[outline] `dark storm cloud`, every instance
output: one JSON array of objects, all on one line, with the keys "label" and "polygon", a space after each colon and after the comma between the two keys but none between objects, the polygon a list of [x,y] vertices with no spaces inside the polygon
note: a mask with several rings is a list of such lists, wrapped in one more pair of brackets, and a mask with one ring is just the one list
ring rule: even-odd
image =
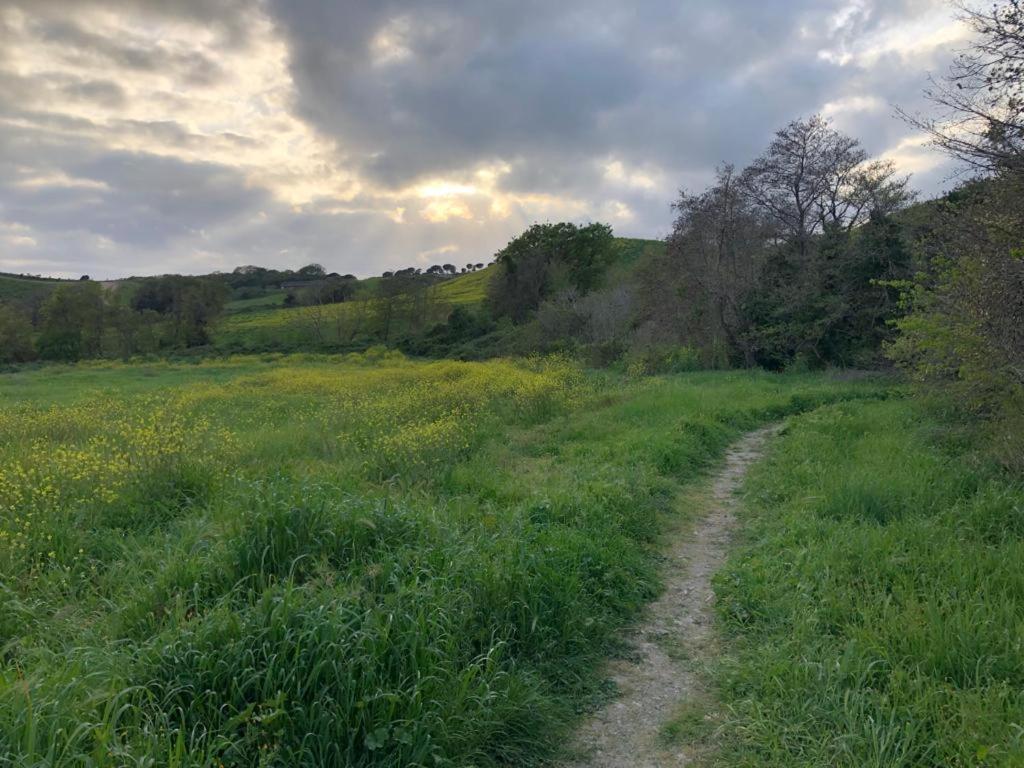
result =
[{"label": "dark storm cloud", "polygon": [[[149,272],[222,268],[245,262],[291,265],[317,260],[343,272],[374,273],[443,251],[456,261],[483,261],[526,224],[543,217],[607,218],[623,235],[664,235],[675,189],[705,185],[720,162],[747,163],[788,120],[824,110],[875,154],[896,148],[909,129],[891,116],[896,104],[915,109],[928,72],[942,71],[953,51],[927,42],[930,27],[915,28],[922,19],[951,17],[943,0],[735,0],[722,4],[688,0],[490,0],[40,0],[0,0],[0,262],[12,264],[29,257],[3,250],[5,231],[35,245],[32,258],[67,271]],[[298,202],[273,184],[295,172],[278,151],[262,170],[257,157],[276,132],[269,120],[258,134],[249,122],[289,110],[322,142],[297,168],[356,178],[358,195],[314,191]],[[458,200],[471,215],[431,216],[413,184],[436,179],[475,189]],[[293,88],[290,101],[267,97],[276,85],[251,87],[248,102],[234,92],[258,65],[278,60],[280,50]],[[49,60],[29,71],[12,52],[20,34],[23,52],[43,50]],[[240,102],[237,119],[205,115],[203,104],[228,104]],[[914,182],[929,192],[941,186],[943,170],[925,170]],[[177,39],[152,39],[152,30],[174,27]],[[476,189],[481,169],[495,174],[486,190]],[[310,145],[304,137],[294,143],[297,154]],[[188,45],[191,31],[203,44]]]},{"label": "dark storm cloud", "polygon": [[[611,154],[636,162],[656,162],[682,175],[727,159],[744,162],[762,146],[778,126],[850,91],[878,95],[888,102],[915,101],[925,72],[906,67],[897,54],[873,71],[818,56],[822,49],[844,50],[867,36],[881,33],[936,7],[934,2],[785,2],[680,3],[659,0],[631,5],[573,0],[556,3],[503,2],[482,4],[461,1],[344,3],[316,0],[299,4],[278,0],[269,7],[288,35],[300,111],[323,131],[338,138],[352,160],[381,182],[399,185],[426,174],[442,174],[494,158],[518,159],[516,174],[505,183],[518,190],[528,178],[549,177],[560,191],[580,155]],[[876,131],[899,132],[899,125],[866,131],[869,145]],[[551,159],[564,156],[563,169],[551,168]],[[581,188],[590,182],[585,167],[580,173]],[[544,161],[530,169],[533,157]]]},{"label": "dark storm cloud", "polygon": [[210,163],[192,163],[140,153],[106,152],[76,140],[33,145],[32,165],[26,166],[23,148],[30,145],[26,130],[8,129],[0,131],[0,219],[5,217],[41,233],[89,233],[123,245],[153,247],[185,236],[194,235],[235,216],[258,208],[270,199],[264,190],[250,188],[236,170]]},{"label": "dark storm cloud", "polygon": [[582,145],[593,143],[601,115],[630,101],[641,87],[641,72],[613,41],[581,29],[574,34],[543,33],[529,18],[545,16],[544,5],[530,3],[478,5],[469,3],[421,4],[379,3],[357,8],[323,1],[298,5],[282,2],[272,8],[289,36],[293,75],[299,87],[299,108],[305,116],[356,153],[364,170],[382,183],[400,185],[417,176],[516,154],[525,147],[564,149],[567,136]]}]

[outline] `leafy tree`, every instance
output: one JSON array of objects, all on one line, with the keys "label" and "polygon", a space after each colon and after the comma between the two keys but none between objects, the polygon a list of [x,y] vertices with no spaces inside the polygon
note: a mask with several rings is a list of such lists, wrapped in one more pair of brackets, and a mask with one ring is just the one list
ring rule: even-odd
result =
[{"label": "leafy tree", "polygon": [[893,319],[901,314],[899,296],[894,284],[911,276],[913,269],[913,258],[904,227],[895,217],[875,213],[871,219],[848,238],[840,242],[836,260],[829,265],[830,272],[827,287],[843,298],[842,310],[829,325],[820,342],[823,357],[830,361],[849,366],[875,366],[879,363],[883,344],[894,337]]},{"label": "leafy tree", "polygon": [[963,12],[978,35],[973,46],[959,57],[946,77],[927,91],[939,114],[932,118],[907,118],[929,131],[936,145],[980,174],[932,209],[920,245],[922,269],[903,285],[907,315],[899,321],[900,337],[889,347],[892,358],[920,384],[949,393],[958,404],[992,417],[993,442],[1007,464],[1024,471],[1024,188],[1024,3],[1013,0],[980,11],[964,5]]},{"label": "leafy tree", "polygon": [[12,307],[0,303],[0,363],[16,363],[29,361],[35,358],[35,351],[32,341],[32,327],[27,317]]},{"label": "leafy tree", "polygon": [[171,275],[146,280],[137,290],[130,305],[139,312],[152,311],[164,317],[166,324],[165,345],[182,347],[200,346],[209,342],[209,327],[222,311],[226,298],[226,285],[216,280]]},{"label": "leafy tree", "polygon": [[301,277],[306,279],[319,278],[325,277],[326,272],[323,266],[319,264],[314,263],[302,267],[297,270],[296,274]]},{"label": "leafy tree", "polygon": [[378,286],[378,296],[375,304],[376,326],[381,338],[386,342],[390,341],[396,325],[409,315],[414,304],[414,293],[418,286],[414,268],[399,270],[381,280]]},{"label": "leafy tree", "polygon": [[879,362],[882,342],[892,336],[888,324],[898,313],[898,297],[890,282],[908,278],[911,272],[911,256],[903,229],[894,218],[876,211],[868,222],[854,231],[828,229],[814,240],[811,252],[801,260],[785,245],[775,248],[765,261],[756,285],[746,293],[743,306],[744,344],[758,364],[775,369],[799,359],[810,365],[874,366]]},{"label": "leafy tree", "polygon": [[641,269],[640,335],[652,344],[696,347],[706,362],[718,364],[725,356],[735,362],[781,369],[800,357],[813,365],[864,363],[879,349],[888,314],[895,309],[894,292],[875,283],[905,277],[909,260],[898,228],[888,218],[912,200],[907,179],[896,175],[892,164],[870,160],[858,141],[837,131],[821,116],[791,122],[777,133],[767,149],[739,174],[731,165],[721,167],[715,184],[700,194],[682,193],[674,206],[678,216],[663,255],[650,259]]},{"label": "leafy tree", "polygon": [[37,344],[39,355],[46,359],[73,361],[86,357],[99,357],[102,353],[105,322],[105,304],[103,290],[99,283],[89,282],[60,285],[51,292],[41,308],[42,328]]},{"label": "leafy tree", "polygon": [[612,257],[614,239],[609,225],[596,223],[581,227],[570,223],[536,224],[512,241],[495,256],[500,270],[489,286],[489,302],[495,317],[511,317],[514,322],[521,322],[538,307],[543,299],[557,291],[571,287],[583,293],[595,288]]},{"label": "leafy tree", "polygon": [[922,384],[943,386],[969,408],[985,411],[1002,410],[1010,401],[1024,407],[1024,209],[1024,183],[1015,176],[1003,176],[984,184],[974,184],[937,206],[921,244],[924,269],[903,285],[908,315],[898,321],[900,336],[889,348],[892,358]]},{"label": "leafy tree", "polygon": [[128,358],[136,354],[155,351],[157,347],[157,335],[156,330],[160,320],[159,314],[152,310],[137,311],[124,302],[109,307],[107,312],[108,322],[114,333],[117,354],[123,358]]},{"label": "leafy tree", "polygon": [[356,292],[357,280],[352,276],[336,276],[317,281],[309,286],[289,292],[286,296],[285,302],[287,306],[319,306],[331,304],[342,303],[353,298]]}]

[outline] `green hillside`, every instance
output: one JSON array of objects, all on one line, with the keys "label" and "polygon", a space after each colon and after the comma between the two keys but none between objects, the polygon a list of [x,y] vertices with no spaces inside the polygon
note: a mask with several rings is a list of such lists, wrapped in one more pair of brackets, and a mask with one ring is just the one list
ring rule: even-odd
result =
[{"label": "green hillside", "polygon": [[455,305],[481,304],[485,298],[487,286],[494,274],[495,267],[491,265],[479,271],[457,276],[437,286],[437,294],[440,299]]},{"label": "green hillside", "polygon": [[[257,298],[231,302],[214,335],[214,346],[231,349],[286,349],[299,347],[312,343],[342,345],[364,334],[363,327],[380,307],[376,299],[359,300],[317,307],[284,307],[285,291],[279,291]],[[453,306],[479,306],[485,298],[487,284],[493,274],[493,266],[479,271],[450,278],[428,289],[429,301],[436,307],[430,322],[443,322]],[[408,330],[408,322],[399,314],[392,332],[399,336]]]},{"label": "green hillside", "polygon": [[36,278],[4,273],[0,273],[0,302],[7,301],[23,301],[44,296],[62,282],[70,282],[51,279]]},{"label": "green hillside", "polygon": [[[212,329],[212,346],[223,351],[281,351],[307,349],[351,349],[382,342],[389,344],[420,335],[446,321],[454,307],[464,307],[474,312],[482,307],[486,299],[489,285],[497,272],[497,267],[492,265],[480,270],[449,277],[424,275],[413,278],[416,289],[411,293],[386,300],[379,298],[383,277],[373,277],[359,280],[350,299],[343,302],[313,306],[293,306],[288,300],[290,291],[280,288],[277,281],[252,288],[237,288],[225,307],[223,315]],[[637,264],[665,249],[662,241],[617,237],[603,279],[609,286],[629,281]],[[41,300],[58,285],[78,282],[0,273],[0,302],[25,303]]]},{"label": "green hillside", "polygon": [[[213,343],[217,348],[234,350],[295,349],[310,345],[344,347],[367,335],[372,316],[379,314],[381,307],[378,299],[370,298],[381,278],[362,280],[354,301],[315,307],[285,307],[286,291],[274,291],[263,296],[230,302],[214,333]],[[425,299],[430,305],[424,318],[416,318],[421,329],[443,322],[454,307],[479,308],[485,301],[488,285],[496,273],[496,267],[492,265],[481,270],[438,281],[426,290]],[[633,238],[616,238],[613,260],[605,274],[605,283],[614,284],[629,280],[636,265],[644,259],[664,250],[664,241]],[[399,307],[389,334],[389,338],[398,338],[414,330]]]}]

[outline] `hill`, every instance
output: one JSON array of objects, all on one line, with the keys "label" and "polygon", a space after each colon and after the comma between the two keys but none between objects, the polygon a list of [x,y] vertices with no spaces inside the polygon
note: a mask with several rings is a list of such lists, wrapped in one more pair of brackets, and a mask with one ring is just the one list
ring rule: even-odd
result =
[{"label": "hill", "polygon": [[48,278],[40,278],[29,276],[6,273],[0,273],[0,302],[19,302],[44,297],[54,288],[62,283],[75,282]]},{"label": "hill", "polygon": [[[447,320],[453,308],[460,307],[477,314],[484,304],[489,285],[498,267],[491,265],[481,270],[446,278],[420,275],[410,280],[411,293],[384,300],[379,298],[381,277],[359,281],[353,300],[332,304],[308,306],[287,306],[287,290],[276,289],[254,298],[237,299],[229,302],[213,336],[213,346],[226,351],[286,351],[312,347],[344,349],[363,347],[372,340],[389,343],[423,332]],[[611,262],[606,266],[604,285],[615,285],[631,281],[638,263],[664,252],[664,241],[635,238],[614,238]],[[382,323],[389,325],[381,338],[378,326]]]},{"label": "hill", "polygon": [[[364,286],[366,290],[357,294],[354,300],[331,304],[307,306],[285,306],[287,291],[277,290],[257,298],[232,301],[227,305],[224,316],[215,330],[213,342],[217,348],[231,350],[291,350],[310,346],[329,347],[366,346],[356,342],[368,334],[372,319],[388,308],[382,300],[371,295],[369,288]],[[387,335],[393,337],[407,334],[413,326],[444,322],[453,307],[461,306],[477,309],[484,301],[488,282],[494,273],[494,266],[478,271],[444,279],[440,282],[411,284],[423,290],[422,302],[417,306],[417,297],[409,294],[391,298],[394,324]],[[421,310],[416,318],[410,317],[410,310]]]},{"label": "hill", "polygon": [[[545,346],[532,327],[498,321],[504,316],[500,308],[485,306],[488,293],[499,268],[494,265],[457,275],[426,273],[411,268],[364,279],[328,272],[315,263],[297,270],[275,270],[249,265],[224,273],[216,272],[189,279],[222,284],[228,298],[221,314],[213,310],[211,323],[197,352],[332,351],[360,350],[376,344],[395,346],[412,355],[438,356],[452,354],[464,359],[536,351]],[[664,252],[664,242],[634,238],[614,238],[608,229],[594,278],[578,296],[632,282],[638,266]],[[0,273],[0,301],[34,313],[48,294],[58,285],[77,285],[79,281]],[[134,354],[174,348],[167,345],[165,316],[140,322],[135,330],[111,327],[102,342],[104,354],[125,354],[121,342],[128,338]],[[127,277],[102,284],[126,288],[129,294],[156,278]],[[124,306],[131,297],[120,291],[116,303]],[[562,289],[552,284],[544,292],[556,297]],[[561,267],[553,267],[545,274],[556,275]],[[599,305],[604,300],[595,296],[590,304]],[[463,310],[453,319],[452,312],[458,308]]]}]

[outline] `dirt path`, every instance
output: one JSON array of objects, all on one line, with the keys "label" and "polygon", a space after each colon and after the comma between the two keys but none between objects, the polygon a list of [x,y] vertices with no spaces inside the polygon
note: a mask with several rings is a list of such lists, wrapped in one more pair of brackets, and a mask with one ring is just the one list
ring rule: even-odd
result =
[{"label": "dirt path", "polygon": [[713,592],[710,579],[723,562],[734,521],[735,495],[750,465],[761,456],[765,443],[778,428],[773,426],[747,434],[728,451],[723,468],[713,477],[703,516],[694,523],[693,530],[678,540],[667,554],[664,575],[666,591],[649,607],[647,615],[628,640],[630,658],[612,662],[608,671],[620,694],[586,722],[577,734],[575,752],[583,756],[566,764],[566,768],[667,768],[691,765],[702,749],[700,745],[667,746],[660,737],[661,729],[685,703],[706,699],[699,668],[713,650]]}]

